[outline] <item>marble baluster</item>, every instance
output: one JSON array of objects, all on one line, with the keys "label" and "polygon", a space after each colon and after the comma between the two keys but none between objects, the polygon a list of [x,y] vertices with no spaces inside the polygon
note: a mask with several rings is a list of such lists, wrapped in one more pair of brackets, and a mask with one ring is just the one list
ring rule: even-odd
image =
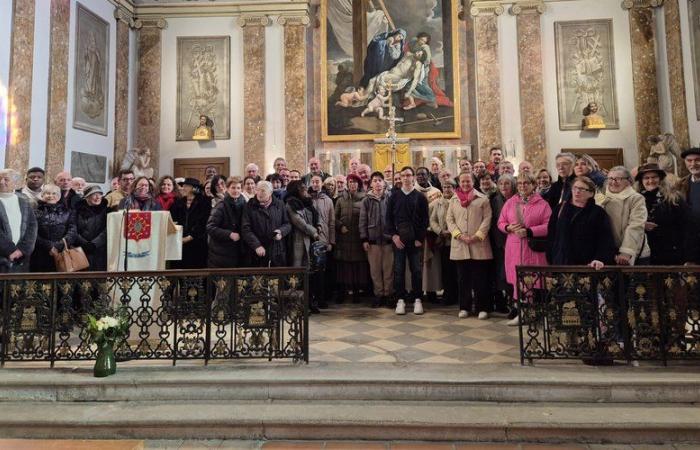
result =
[{"label": "marble baluster", "polygon": [[285,118],[285,157],[287,161],[288,167],[301,169],[307,167],[307,137],[306,80],[306,50],[307,46],[306,39],[307,32],[305,27],[311,22],[307,16],[293,17],[280,16],[279,22],[284,28],[284,50]]},{"label": "marble baluster", "polygon": [[5,166],[23,173],[28,169],[29,157],[33,64],[35,9],[35,1],[15,1],[13,12],[10,64],[8,88],[8,122]]},{"label": "marble baluster", "polygon": [[690,144],[688,119],[686,101],[686,91],[684,75],[684,62],[682,52],[681,30],[679,5],[678,0],[665,0],[664,6],[667,62],[671,102],[671,114],[673,126],[673,132],[681,148],[688,148]]},{"label": "marble baluster", "polygon": [[515,5],[511,9],[511,13],[516,15],[518,46],[520,105],[524,151],[524,158],[532,163],[535,169],[547,168],[546,137],[544,114],[544,99],[541,34],[541,15],[544,11],[544,3],[524,7]]},{"label": "marble baluster", "polygon": [[245,69],[243,85],[244,93],[244,164],[255,163],[264,173],[265,163],[265,51],[266,42],[265,35],[265,28],[270,22],[268,16],[243,16],[239,19],[239,23],[243,28],[243,61]]},{"label": "marble baluster", "polygon": [[70,9],[70,0],[51,0],[50,15],[51,13],[49,91],[47,137],[45,163],[46,176],[49,181],[57,174],[63,170],[65,165],[65,147],[67,118],[68,68]]},{"label": "marble baluster", "polygon": [[138,30],[138,59],[139,63],[138,78],[138,98],[136,146],[140,148],[149,147],[151,154],[151,162],[150,166],[154,168],[154,172],[158,175],[159,169],[160,133],[161,119],[161,74],[162,52],[162,30],[167,27],[167,22],[163,19],[150,19],[146,20],[137,20],[135,26]]}]

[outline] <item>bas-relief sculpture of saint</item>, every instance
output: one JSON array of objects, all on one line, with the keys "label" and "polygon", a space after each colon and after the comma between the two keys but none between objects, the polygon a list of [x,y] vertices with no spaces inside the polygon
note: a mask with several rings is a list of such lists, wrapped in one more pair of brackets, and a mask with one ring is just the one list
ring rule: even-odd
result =
[{"label": "bas-relief sculpture of saint", "polygon": [[196,141],[209,141],[214,138],[214,134],[210,119],[205,115],[199,115],[199,124],[195,130],[193,134],[192,139]]},{"label": "bas-relief sculpture of saint", "polygon": [[198,126],[201,116],[206,116],[207,120],[212,119],[219,123],[223,129],[221,133],[212,135],[212,139],[228,139],[230,135],[229,113],[230,97],[229,93],[230,49],[228,37],[179,37],[178,42],[178,51],[177,140],[203,140],[194,138],[191,130]]},{"label": "bas-relief sculpture of saint", "polygon": [[151,151],[147,146],[142,148],[133,148],[127,152],[121,166],[121,170],[132,170],[135,177],[137,178],[141,176],[149,178],[153,178],[154,174],[154,170],[151,166]]},{"label": "bas-relief sculpture of saint", "polygon": [[82,4],[77,3],[77,17],[76,36],[73,104],[74,112],[74,128],[105,135],[107,134],[107,127],[109,48],[109,24],[95,14],[85,8]]}]

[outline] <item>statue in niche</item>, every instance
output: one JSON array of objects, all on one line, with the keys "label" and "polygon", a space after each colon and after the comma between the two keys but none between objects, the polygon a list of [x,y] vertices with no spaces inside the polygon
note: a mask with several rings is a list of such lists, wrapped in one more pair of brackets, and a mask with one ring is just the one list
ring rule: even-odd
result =
[{"label": "statue in niche", "polygon": [[681,149],[677,140],[673,134],[669,133],[661,135],[653,135],[648,137],[647,141],[651,146],[649,155],[647,159],[647,163],[657,163],[661,169],[670,174],[678,175],[678,171],[677,162],[680,157]]},{"label": "statue in niche", "polygon": [[196,141],[209,141],[214,139],[213,122],[206,115],[202,114],[199,117],[199,126],[195,129],[193,134],[192,139]]},{"label": "statue in niche", "polygon": [[142,148],[133,148],[127,152],[121,166],[121,170],[131,170],[136,178],[143,176],[149,178],[153,178],[154,174],[154,169],[150,166],[151,158],[151,151],[147,146]]},{"label": "statue in niche", "polygon": [[80,97],[80,106],[82,111],[89,117],[94,119],[102,114],[104,105],[105,98],[103,90],[102,73],[102,60],[97,45],[97,39],[93,31],[91,32],[88,41],[83,57],[82,66]]},{"label": "statue in niche", "polygon": [[590,102],[584,110],[584,114],[583,127],[584,130],[594,130],[605,129],[606,125],[603,117],[598,114],[598,104],[595,102]]}]

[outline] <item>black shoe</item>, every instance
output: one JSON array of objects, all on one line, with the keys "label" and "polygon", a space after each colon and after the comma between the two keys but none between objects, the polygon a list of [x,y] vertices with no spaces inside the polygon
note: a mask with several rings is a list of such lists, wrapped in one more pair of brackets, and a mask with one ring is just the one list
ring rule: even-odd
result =
[{"label": "black shoe", "polygon": [[315,305],[310,305],[309,308],[310,313],[313,314],[319,314],[320,312],[319,308]]},{"label": "black shoe", "polygon": [[495,308],[491,315],[494,317],[505,318],[511,319],[514,317],[510,317],[511,311],[506,307],[499,307]]},{"label": "black shoe", "polygon": [[511,309],[507,316],[507,320],[511,320],[518,316],[518,312],[517,308],[512,308],[514,309]]},{"label": "black shoe", "polygon": [[373,308],[379,308],[382,304],[382,300],[378,297],[374,297],[372,301],[371,306]]},{"label": "black shoe", "polygon": [[318,308],[321,309],[327,309],[329,306],[327,302],[325,301],[322,301],[318,302]]},{"label": "black shoe", "polygon": [[614,365],[614,359],[610,356],[605,356],[595,355],[591,357],[582,357],[582,361],[585,365],[598,366],[610,366]]}]

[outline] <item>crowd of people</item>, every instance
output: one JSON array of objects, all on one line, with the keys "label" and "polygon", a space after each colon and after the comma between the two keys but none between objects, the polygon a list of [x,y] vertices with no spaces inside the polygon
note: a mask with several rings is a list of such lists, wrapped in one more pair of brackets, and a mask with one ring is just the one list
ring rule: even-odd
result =
[{"label": "crowd of people", "polygon": [[439,158],[431,158],[430,167],[373,170],[356,159],[351,159],[347,175],[325,174],[317,157],[310,159],[307,173],[289,169],[284,158],[275,159],[272,173],[262,179],[258,165],[248,164],[242,177],[226,177],[210,166],[200,179],[165,176],[156,181],[123,169],[112,181],[109,193],[63,171],[48,183],[43,168],[29,168],[22,184],[18,173],[10,169],[0,170],[0,272],[55,272],[54,256],[68,247],[82,247],[94,272],[106,270],[107,252],[106,219],[108,212],[124,209],[146,211],[167,210],[183,229],[183,257],[170,268],[309,267],[318,248],[325,253],[325,264],[311,273],[310,308],[315,314],[332,302],[370,300],[372,307],[389,307],[403,315],[412,302],[413,314],[423,314],[423,301],[457,305],[458,317],[508,317],[510,325],[518,325],[516,277],[517,265],[588,265],[597,269],[610,265],[676,265],[700,263],[700,148],[691,148],[681,154],[689,174],[679,179],[651,162],[631,170],[621,166],[602,171],[591,156],[561,153],[556,156],[556,180],[545,168],[537,170],[525,160],[515,168],[495,146],[486,161],[459,160],[459,174],[452,173]]}]

